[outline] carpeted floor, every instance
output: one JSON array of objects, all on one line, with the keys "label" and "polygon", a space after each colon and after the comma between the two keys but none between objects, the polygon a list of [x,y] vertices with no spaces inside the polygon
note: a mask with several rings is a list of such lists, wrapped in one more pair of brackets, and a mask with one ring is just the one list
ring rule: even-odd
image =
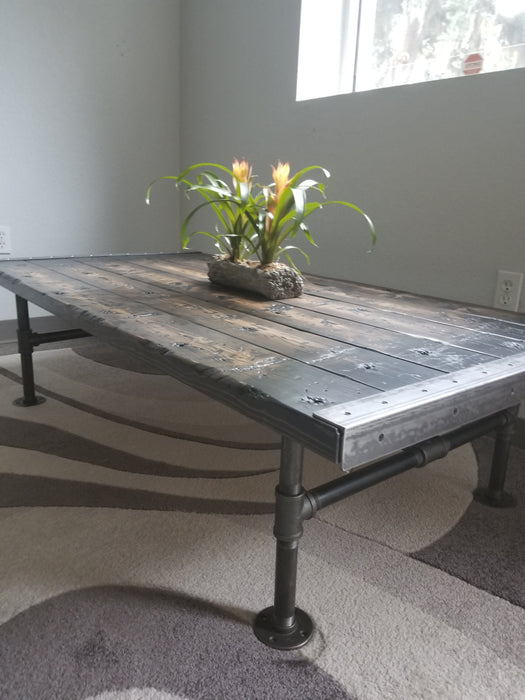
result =
[{"label": "carpeted floor", "polygon": [[[525,450],[513,449],[508,484],[519,500],[516,509],[492,509],[473,502],[471,494],[480,474],[486,478],[492,440],[482,439],[421,470],[413,470],[327,509],[306,524],[300,548],[298,603],[313,616],[318,630],[311,643],[298,652],[276,652],[258,643],[249,626],[255,614],[273,601],[273,491],[277,477],[279,437],[172,380],[151,371],[91,339],[72,347],[35,352],[35,377],[46,403],[23,409],[12,404],[21,393],[17,355],[0,356],[0,700],[246,699],[417,698],[525,698],[525,475]],[[307,487],[339,476],[338,468],[307,452],[305,469]]]}]

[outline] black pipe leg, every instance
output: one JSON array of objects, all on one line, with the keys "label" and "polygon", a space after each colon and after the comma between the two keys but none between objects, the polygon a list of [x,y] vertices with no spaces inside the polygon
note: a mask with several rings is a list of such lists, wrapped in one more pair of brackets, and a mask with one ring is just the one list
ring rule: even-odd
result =
[{"label": "black pipe leg", "polygon": [[33,364],[32,353],[33,353],[32,332],[30,326],[27,300],[16,295],[16,304],[18,324],[17,337],[18,335],[18,347],[20,355],[23,387],[23,397],[14,401],[15,405],[27,407],[37,405],[42,403],[46,400],[40,396],[36,396],[35,390]]},{"label": "black pipe leg", "polygon": [[519,408],[519,405],[506,411],[507,421],[502,427],[497,430],[490,475],[489,478],[489,483],[487,487],[480,487],[475,490],[473,495],[475,500],[485,505],[496,507],[514,507],[517,503],[515,498],[509,493],[504,490],[508,461]]},{"label": "black pipe leg", "polygon": [[302,467],[303,449],[301,445],[288,438],[283,438],[282,447],[279,485],[276,489],[276,505],[274,533],[276,538],[276,556],[274,605],[261,611],[257,616],[254,623],[254,632],[258,639],[270,647],[283,650],[297,649],[306,644],[313,634],[313,624],[311,618],[303,611],[295,606],[298,550],[298,543],[302,534],[303,510],[305,494],[302,484]]}]

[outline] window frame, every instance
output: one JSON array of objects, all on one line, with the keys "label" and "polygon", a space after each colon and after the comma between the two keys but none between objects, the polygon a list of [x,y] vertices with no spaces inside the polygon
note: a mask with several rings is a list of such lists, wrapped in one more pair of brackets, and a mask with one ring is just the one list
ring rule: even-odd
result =
[{"label": "window frame", "polygon": [[[301,101],[336,95],[428,82],[435,80],[461,77],[460,73],[451,73],[423,79],[393,81],[385,85],[373,84],[370,79],[376,69],[373,65],[373,52],[378,0],[322,0],[301,0],[300,29],[296,92],[296,100]],[[525,36],[524,42],[515,46],[524,46],[522,65],[483,68],[484,73],[525,67]],[[505,0],[495,0],[495,16],[504,16]],[[461,65],[463,74],[468,76],[463,63],[465,56],[453,56],[449,54],[447,66],[456,57],[456,65]],[[419,59],[410,66],[412,71],[417,64],[418,71],[425,70],[425,62]],[[523,8],[518,11],[525,13],[525,1],[521,0]],[[396,65],[392,64],[392,73],[396,72]],[[428,66],[433,66],[429,59]]]}]

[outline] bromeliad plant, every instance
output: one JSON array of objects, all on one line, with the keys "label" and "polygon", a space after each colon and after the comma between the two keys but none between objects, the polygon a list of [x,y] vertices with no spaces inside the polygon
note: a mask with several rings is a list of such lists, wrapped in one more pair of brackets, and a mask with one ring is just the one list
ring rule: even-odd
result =
[{"label": "bromeliad plant", "polygon": [[[213,163],[200,163],[189,167],[177,176],[162,176],[151,183],[147,189],[146,200],[149,205],[152,186],[160,180],[173,180],[176,187],[183,186],[188,197],[195,191],[205,199],[187,215],[182,225],[181,234],[182,245],[185,249],[194,235],[201,234],[211,237],[224,257],[233,262],[241,262],[254,255],[258,260],[261,268],[277,261],[284,255],[290,264],[296,268],[289,254],[290,250],[297,250],[309,261],[308,255],[298,246],[289,244],[289,240],[301,232],[312,245],[316,245],[306,221],[310,214],[328,204],[339,204],[358,211],[369,224],[373,245],[376,238],[374,226],[367,214],[355,205],[344,201],[326,200],[324,184],[312,179],[303,179],[310,171],[321,170],[327,179],[331,174],[320,166],[309,166],[290,177],[290,164],[278,162],[277,167],[272,166],[273,182],[267,185],[253,184],[252,166],[245,160],[234,159],[232,169]],[[217,219],[214,231],[190,230],[190,224],[197,213],[207,207],[212,207]],[[309,190],[318,191],[323,201],[306,201]],[[231,187],[225,179],[226,175],[231,182]]]}]

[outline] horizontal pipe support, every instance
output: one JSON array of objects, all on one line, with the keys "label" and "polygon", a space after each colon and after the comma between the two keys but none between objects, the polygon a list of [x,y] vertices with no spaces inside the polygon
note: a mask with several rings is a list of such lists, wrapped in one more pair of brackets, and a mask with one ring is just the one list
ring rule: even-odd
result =
[{"label": "horizontal pipe support", "polygon": [[306,492],[302,512],[303,519],[308,519],[314,516],[318,510],[412,468],[420,468],[431,462],[444,457],[453,449],[493,430],[503,427],[515,419],[513,409],[509,409],[458,429],[444,436],[438,436],[381,461],[354,471],[344,476],[314,488]]},{"label": "horizontal pipe support", "polygon": [[92,336],[91,334],[81,329],[70,329],[65,330],[44,332],[43,333],[35,332],[29,332],[29,341],[33,347],[35,347],[42,344],[86,337]]}]

